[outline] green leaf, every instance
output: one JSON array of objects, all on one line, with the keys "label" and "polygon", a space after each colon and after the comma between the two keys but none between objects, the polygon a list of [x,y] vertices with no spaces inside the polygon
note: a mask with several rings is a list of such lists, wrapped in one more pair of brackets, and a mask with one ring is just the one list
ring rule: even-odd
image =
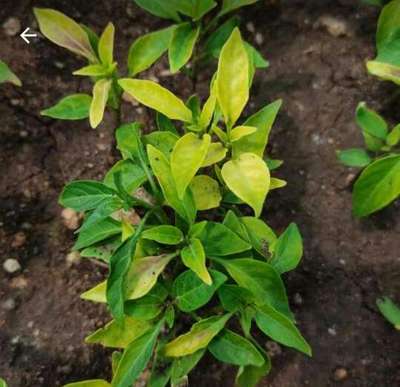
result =
[{"label": "green leaf", "polygon": [[0,387],[8,387],[8,386],[4,379],[0,378]]},{"label": "green leaf", "polygon": [[181,251],[181,255],[182,261],[184,265],[193,271],[202,281],[208,285],[212,285],[212,280],[206,266],[206,258],[203,246],[200,240],[196,238],[192,238],[188,246],[184,247]]},{"label": "green leaf", "polygon": [[81,257],[94,258],[101,260],[107,263],[109,263],[110,258],[115,251],[121,244],[121,240],[120,235],[106,242],[91,246],[86,248],[80,252]]},{"label": "green leaf", "polygon": [[264,357],[250,341],[230,330],[224,329],[212,340],[208,347],[208,349],[216,359],[223,362],[240,366],[252,365],[261,366],[264,362]]},{"label": "green leaf", "polygon": [[400,155],[392,155],[378,159],[365,168],[355,183],[353,191],[353,213],[358,217],[363,217],[377,211],[386,206],[400,195]]},{"label": "green leaf", "polygon": [[221,50],[223,46],[231,35],[234,28],[238,26],[239,20],[237,16],[236,16],[229,19],[225,22],[219,27],[210,35],[206,41],[204,48],[204,52],[214,57],[214,58],[218,58]]},{"label": "green leaf", "polygon": [[171,357],[179,357],[192,354],[203,348],[207,347],[211,340],[222,330],[226,323],[230,318],[232,314],[227,314],[222,316],[215,316],[204,319],[194,324],[189,332],[176,338],[165,346],[164,351],[165,355]]},{"label": "green leaf", "polygon": [[104,113],[107,103],[112,83],[112,80],[102,79],[95,83],[93,90],[93,97],[91,105],[89,114],[90,124],[92,128],[96,128],[100,124],[103,119]]},{"label": "green leaf", "polygon": [[259,367],[255,366],[250,366],[240,367],[238,373],[236,377],[235,384],[236,387],[256,387],[263,377],[264,378],[270,372],[271,368],[271,364],[270,359],[266,359],[263,365]]},{"label": "green leaf", "polygon": [[150,144],[159,150],[163,152],[166,158],[169,159],[170,156],[175,145],[179,138],[178,136],[168,131],[155,131],[145,136],[144,139],[145,145]]},{"label": "green leaf", "polygon": [[271,248],[274,244],[277,238],[274,232],[265,222],[260,219],[253,217],[241,217],[240,220],[245,227],[249,239],[248,239],[254,249],[264,257],[268,257],[268,253]]},{"label": "green leaf", "polygon": [[231,142],[234,142],[239,140],[242,138],[252,134],[256,132],[257,130],[257,128],[250,126],[238,126],[231,130],[229,137]]},{"label": "green leaf", "polygon": [[270,173],[264,161],[259,157],[252,153],[243,153],[236,159],[231,160],[224,164],[221,172],[224,180],[230,190],[238,197],[253,208],[256,217],[259,217],[262,211],[264,201],[269,190],[270,182]]},{"label": "green leaf", "polygon": [[127,275],[126,282],[126,291],[125,289],[126,299],[132,300],[140,298],[146,295],[153,287],[156,283],[159,276],[167,265],[176,255],[175,253],[171,254],[164,254],[157,256],[152,256],[141,258],[135,258]]},{"label": "green leaf", "polygon": [[149,107],[163,114],[169,118],[174,120],[178,120],[186,122],[192,122],[192,112],[185,106],[184,102],[177,97],[172,93],[155,82],[147,80],[129,79],[120,79],[118,82],[122,89],[144,105]]},{"label": "green leaf", "polygon": [[115,190],[117,190],[115,183],[115,177],[118,172],[120,175],[122,185],[126,192],[133,194],[147,179],[146,175],[142,168],[130,160],[120,160],[109,170],[104,178],[103,183],[107,186]]},{"label": "green leaf", "polygon": [[173,0],[171,4],[176,4],[175,6],[178,11],[183,14],[190,17],[195,21],[200,19],[218,4],[213,0]]},{"label": "green leaf", "polygon": [[168,3],[163,0],[134,0],[138,6],[155,15],[162,18],[171,19],[175,21],[179,22],[180,20],[176,7],[171,6],[169,2]]},{"label": "green leaf", "polygon": [[174,282],[173,287],[173,291],[176,298],[176,302],[179,309],[184,312],[191,312],[201,307],[209,302],[213,296],[215,292],[227,279],[226,275],[214,270],[210,270],[213,281],[210,285],[205,284],[193,271],[189,270],[179,275]]},{"label": "green leaf", "polygon": [[179,199],[177,191],[169,163],[167,159],[162,152],[158,150],[151,145],[147,145],[147,151],[151,167],[162,189],[166,202],[167,200],[168,205],[175,209],[179,215],[190,223],[193,223],[196,216],[196,209],[193,197],[190,191],[187,191],[184,196],[183,200]]},{"label": "green leaf", "polygon": [[[64,387],[111,387],[111,383],[110,385],[107,381],[99,379],[94,379],[96,380],[89,380],[78,382],[73,383],[69,383],[63,386]],[[1,383],[0,385],[1,387]]]},{"label": "green leaf", "polygon": [[390,298],[386,297],[377,300],[377,305],[382,315],[392,324],[393,324],[396,329],[400,330],[400,308],[395,304],[393,302]]},{"label": "green leaf", "polygon": [[343,164],[350,167],[364,167],[371,163],[372,161],[371,157],[369,156],[368,152],[361,148],[352,148],[341,151],[338,151],[337,154],[339,161]]},{"label": "green leaf", "polygon": [[274,253],[270,263],[275,269],[278,273],[282,274],[286,272],[290,271],[296,268],[300,261],[303,254],[303,247],[302,238],[299,230],[296,224],[291,223],[282,235],[278,239],[274,247]]},{"label": "green leaf", "polygon": [[126,348],[132,341],[141,336],[148,331],[151,325],[147,322],[129,317],[125,317],[122,324],[117,322],[118,321],[113,320],[107,324],[102,328],[99,329],[85,338],[85,342],[89,344],[100,344],[106,347],[117,348]]},{"label": "green leaf", "polygon": [[16,86],[22,86],[22,82],[21,81],[11,70],[6,63],[0,60],[0,83],[6,83],[8,82],[13,84]]},{"label": "green leaf", "polygon": [[248,90],[249,78],[248,70],[249,64],[248,57],[239,31],[236,27],[222,49],[218,64],[217,79],[217,97],[219,105],[224,115],[228,128],[233,126],[241,114],[249,98],[249,88]]},{"label": "green leaf", "polygon": [[244,153],[250,152],[262,157],[263,157],[266,145],[267,145],[271,129],[282,103],[280,99],[266,106],[246,120],[244,124],[246,126],[256,127],[257,131],[240,139],[232,144],[233,153],[234,157],[237,157]]},{"label": "green leaf", "polygon": [[114,42],[115,28],[112,23],[108,23],[107,27],[106,27],[101,36],[98,43],[98,48],[99,56],[101,61],[104,65],[109,66],[113,63],[114,51]]},{"label": "green leaf", "polygon": [[202,167],[207,167],[217,163],[225,159],[228,149],[224,147],[222,143],[218,142],[214,143],[211,143],[208,149],[208,151],[205,159],[202,165]]},{"label": "green leaf", "polygon": [[267,303],[283,314],[292,319],[292,315],[290,311],[284,285],[279,275],[271,265],[265,262],[252,259],[232,259],[228,260],[218,259],[218,262],[222,264],[238,285],[249,290],[253,295],[257,304],[262,305]]},{"label": "green leaf", "polygon": [[190,372],[197,364],[203,356],[205,352],[205,349],[201,349],[196,352],[190,355],[185,356],[174,359],[172,364],[171,371],[171,381],[174,385],[178,383],[183,378],[189,374]]},{"label": "green leaf", "polygon": [[170,119],[161,113],[157,112],[156,115],[156,124],[159,131],[166,131],[176,135],[176,136],[180,136],[176,128]]},{"label": "green leaf", "polygon": [[399,1],[390,1],[382,10],[379,17],[377,29],[376,39],[378,50],[385,46],[388,42],[392,41],[393,37],[397,32],[400,27],[400,21],[399,23],[400,15],[400,5]]},{"label": "green leaf", "polygon": [[117,149],[119,149],[124,159],[130,158],[133,160],[137,161],[141,160],[140,153],[141,144],[140,124],[135,122],[130,124],[125,124],[118,128],[116,131]]},{"label": "green leaf", "polygon": [[192,56],[193,50],[199,35],[200,29],[199,27],[193,27],[191,23],[183,23],[177,25],[173,32],[169,47],[168,54],[170,66],[170,70],[173,74],[180,70],[189,60]]},{"label": "green leaf", "polygon": [[244,240],[250,242],[250,239],[247,231],[246,228],[235,213],[231,210],[229,210],[226,215],[222,223],[234,232]]},{"label": "green leaf", "polygon": [[174,24],[173,26],[141,36],[131,45],[128,57],[128,63],[129,75],[133,77],[137,74],[147,69],[151,66],[167,51],[175,26]]},{"label": "green leaf", "polygon": [[64,207],[71,208],[77,211],[86,211],[94,209],[105,199],[111,198],[117,195],[116,191],[108,187],[100,182],[87,180],[78,180],[70,183],[65,186],[59,199],[59,203]]},{"label": "green leaf", "polygon": [[312,350],[300,333],[296,327],[284,314],[280,313],[272,307],[266,304],[256,308],[257,312],[255,317],[257,326],[268,336],[280,343],[289,347],[294,348],[310,356],[312,355]]},{"label": "green leaf", "polygon": [[146,320],[150,320],[158,316],[161,312],[164,306],[164,302],[168,296],[168,292],[161,284],[157,283],[145,296],[135,300],[130,300],[125,303],[125,314],[129,316],[137,319]]},{"label": "green leaf", "polygon": [[193,235],[201,241],[204,247],[207,256],[225,256],[240,253],[251,249],[251,246],[245,241],[238,236],[226,226],[222,224],[214,222],[206,222],[200,232]]},{"label": "green leaf", "polygon": [[163,321],[161,320],[155,327],[129,344],[129,345],[124,352],[119,363],[115,374],[112,381],[112,387],[131,387],[133,383],[137,380],[151,358]]},{"label": "green leaf", "polygon": [[220,17],[238,8],[248,5],[252,4],[258,1],[259,0],[223,0],[223,3],[221,11],[219,14]]},{"label": "green leaf", "polygon": [[86,57],[91,62],[97,63],[97,57],[92,47],[86,32],[80,25],[73,20],[62,13],[52,9],[34,8],[34,13],[38,22],[41,33],[52,42],[77,54]]},{"label": "green leaf", "polygon": [[182,199],[188,186],[197,172],[204,162],[206,156],[210,145],[211,139],[209,135],[205,134],[202,139],[198,138],[194,133],[188,133],[177,141],[171,155],[171,169],[174,180],[176,184],[177,193],[179,198]]},{"label": "green leaf", "polygon": [[195,203],[198,210],[206,210],[218,207],[222,199],[221,193],[220,191],[218,182],[210,177],[206,175],[199,175],[194,177],[190,185],[190,188],[194,196]]},{"label": "green leaf", "polygon": [[54,106],[44,110],[39,113],[43,116],[52,117],[50,118],[65,120],[78,120],[88,118],[89,116],[90,107],[92,102],[92,96],[85,94],[76,94],[65,97],[61,100]]},{"label": "green leaf", "polygon": [[380,149],[386,139],[388,132],[388,127],[386,122],[380,115],[373,111],[367,108],[365,103],[361,102],[358,106],[356,112],[356,121],[362,130],[368,149],[372,151],[376,151]]},{"label": "green leaf", "polygon": [[183,241],[183,235],[181,230],[176,227],[169,225],[162,225],[158,226],[152,227],[143,232],[141,236],[142,238],[152,240],[162,244],[171,245],[176,245]]},{"label": "green leaf", "polygon": [[391,146],[392,147],[397,145],[400,141],[400,124],[399,124],[395,126],[388,135],[386,141],[387,145]]},{"label": "green leaf", "polygon": [[230,312],[236,312],[240,308],[244,308],[249,304],[253,302],[254,298],[251,292],[245,288],[240,287],[236,285],[224,284],[218,290],[218,296],[222,305],[224,309]]}]

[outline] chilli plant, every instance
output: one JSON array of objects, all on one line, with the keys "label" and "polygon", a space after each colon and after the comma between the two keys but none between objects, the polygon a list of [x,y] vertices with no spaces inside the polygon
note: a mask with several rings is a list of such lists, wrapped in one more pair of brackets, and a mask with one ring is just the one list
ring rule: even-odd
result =
[{"label": "chilli plant", "polygon": [[358,148],[353,148],[338,152],[338,158],[344,164],[351,167],[363,168],[363,170],[355,182],[353,190],[353,213],[358,217],[362,217],[367,216],[383,208],[400,196],[400,123],[390,130],[386,121],[377,113],[367,108],[366,103],[360,103],[356,111],[356,119],[357,123],[361,129],[365,142],[366,149]]},{"label": "chilli plant", "polygon": [[151,371],[146,385],[154,387],[181,384],[207,351],[218,360],[238,366],[237,386],[254,386],[271,368],[269,356],[254,337],[253,322],[266,336],[311,356],[311,349],[298,330],[290,308],[281,275],[297,267],[302,255],[302,240],[297,225],[291,224],[279,237],[260,217],[268,191],[284,186],[286,182],[270,175],[282,161],[263,158],[270,131],[281,104],[278,99],[240,123],[240,118],[249,98],[253,64],[238,29],[234,28],[221,50],[217,70],[212,80],[208,98],[203,103],[194,95],[185,102],[154,81],[119,77],[113,59],[113,28],[110,23],[98,40],[93,32],[56,11],[35,9],[42,33],[56,43],[86,57],[90,64],[78,73],[92,77],[95,82],[93,95],[68,97],[42,114],[64,119],[90,118],[91,124],[101,122],[106,104],[119,108],[123,91],[156,112],[157,131],[143,134],[139,123],[126,123],[116,129],[116,143],[122,157],[106,174],[102,181],[74,181],[66,186],[60,198],[61,205],[85,213],[74,248],[83,256],[103,261],[109,268],[107,279],[81,295],[83,299],[107,304],[113,320],[87,337],[85,341],[113,348],[111,381],[95,380],[73,383],[68,386],[83,387],[129,387],[136,381],[147,366]]},{"label": "chilli plant", "polygon": [[[67,16],[58,11],[50,9],[35,8],[34,12],[43,35],[56,44],[86,59],[87,65],[73,72],[74,75],[88,77],[93,81],[94,85],[91,95],[83,93],[70,95],[62,99],[54,106],[42,111],[42,115],[56,119],[71,120],[89,119],[92,128],[98,127],[102,121],[106,107],[114,110],[118,113],[121,103],[122,89],[119,84],[120,76],[117,63],[114,59],[114,43],[115,27],[111,22],[107,25],[100,37],[87,26],[79,24]],[[181,68],[191,57],[194,44],[200,29],[200,20],[194,24],[189,22],[177,25],[142,36],[135,41],[130,48],[127,62],[128,75],[132,77],[149,68],[168,49],[171,68],[174,72]],[[205,45],[202,55],[206,57],[210,54],[217,55],[237,24],[237,19],[233,18],[220,26],[209,38]],[[252,79],[256,68],[266,67],[268,64],[250,44],[245,43],[249,64],[248,68],[250,81]],[[241,6],[254,1],[225,1],[223,9],[216,20],[228,13]],[[151,4],[159,3],[159,9],[163,8],[162,2],[145,1],[147,8],[158,9],[154,6],[150,7]],[[197,25],[194,36],[187,28],[191,29],[193,25]],[[193,8],[193,12],[202,12],[207,8]],[[214,2],[204,1],[209,5]],[[168,2],[168,8],[172,8]]]},{"label": "chilli plant", "polygon": [[392,0],[383,7],[379,17],[376,36],[377,55],[375,59],[367,62],[367,68],[370,73],[384,80],[389,80],[400,85],[400,0]]}]

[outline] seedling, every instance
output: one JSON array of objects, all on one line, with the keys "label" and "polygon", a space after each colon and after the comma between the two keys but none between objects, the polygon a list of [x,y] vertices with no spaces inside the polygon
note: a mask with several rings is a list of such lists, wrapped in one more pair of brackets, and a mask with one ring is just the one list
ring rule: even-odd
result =
[{"label": "seedling", "polygon": [[393,0],[384,6],[379,17],[376,36],[377,56],[374,60],[367,62],[367,68],[370,73],[384,80],[389,80],[397,84],[400,84],[400,57],[399,53],[400,41],[400,0]]},{"label": "seedling", "polygon": [[360,103],[356,111],[356,119],[357,123],[361,129],[365,141],[366,149],[358,148],[353,148],[338,152],[338,158],[345,165],[358,168],[363,168],[362,172],[355,183],[353,191],[353,213],[358,217],[365,217],[383,208],[400,196],[400,151],[399,147],[400,139],[400,123],[389,131],[387,122],[377,113],[367,108],[366,103]]},{"label": "seedling", "polygon": [[[157,0],[134,0],[136,4],[156,16],[174,21],[173,25],[167,28],[144,35],[135,41],[131,47],[128,61],[130,76],[134,76],[138,73],[148,68],[167,51],[171,73],[175,73],[184,67],[193,56],[194,65],[190,71],[194,76],[197,62],[206,62],[213,58],[218,58],[222,47],[234,29],[239,23],[239,19],[235,16],[226,18],[240,8],[257,2],[259,0],[224,0],[220,7],[215,0],[175,0],[167,2],[161,2]],[[249,56],[250,64],[249,70],[253,75],[255,68],[266,68],[269,64],[252,45],[246,42],[245,47]],[[210,13],[213,17],[209,17]]]},{"label": "seedling", "polygon": [[6,63],[0,60],[0,83],[10,83],[15,85],[16,86],[22,86],[22,83],[20,79],[14,74]]},{"label": "seedling", "polygon": [[395,304],[393,302],[390,298],[386,297],[381,298],[383,299],[378,299],[377,301],[377,305],[379,309],[382,314],[386,319],[389,322],[398,330],[400,330],[400,308]]},{"label": "seedling", "polygon": [[[81,295],[83,299],[107,304],[113,318],[107,325],[88,336],[85,341],[117,349],[112,358],[113,381],[97,380],[74,383],[69,387],[130,387],[147,367],[152,368],[147,386],[177,386],[187,381],[187,376],[207,351],[216,359],[238,367],[236,386],[253,387],[271,368],[269,356],[252,335],[253,322],[266,335],[280,343],[311,356],[311,349],[296,327],[294,317],[290,309],[281,275],[296,268],[302,256],[302,239],[297,226],[293,223],[279,236],[259,217],[268,192],[285,184],[282,180],[271,178],[267,162],[262,159],[270,131],[281,101],[270,104],[241,124],[237,124],[249,97],[249,59],[239,31],[235,28],[221,51],[217,72],[211,85],[210,95],[202,107],[198,98],[193,97],[186,103],[155,82],[133,79],[120,79],[117,84],[141,103],[157,111],[158,131],[142,136],[139,123],[125,124],[116,130],[117,146],[123,157],[106,175],[103,181],[75,181],[66,186],[60,198],[61,205],[86,214],[74,248],[81,251],[82,256],[101,260],[109,265],[108,279]],[[255,216],[245,215],[245,203],[249,205]],[[277,161],[268,160],[269,165],[280,165]],[[183,123],[177,127],[173,121]]]}]

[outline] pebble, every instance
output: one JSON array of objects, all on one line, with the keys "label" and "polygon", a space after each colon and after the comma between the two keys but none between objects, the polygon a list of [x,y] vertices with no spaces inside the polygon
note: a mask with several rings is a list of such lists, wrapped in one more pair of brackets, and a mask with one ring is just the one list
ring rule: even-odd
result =
[{"label": "pebble", "polygon": [[255,41],[258,45],[262,45],[264,41],[264,38],[262,34],[258,32],[258,33],[255,34]]},{"label": "pebble", "polygon": [[68,254],[67,253],[66,260],[67,264],[70,266],[79,264],[81,260],[81,256],[79,252],[77,251],[73,251]]},{"label": "pebble", "polygon": [[328,334],[330,334],[332,336],[336,336],[337,334],[337,332],[335,328],[333,327],[329,327],[328,330]]},{"label": "pebble", "polygon": [[3,264],[3,269],[8,273],[12,274],[18,272],[20,269],[21,271],[21,266],[17,259],[9,258]]},{"label": "pebble", "polygon": [[11,245],[12,248],[18,248],[23,246],[26,242],[26,236],[24,232],[19,232],[15,234],[12,242]]},{"label": "pebble", "polygon": [[2,308],[8,311],[15,309],[16,305],[16,301],[12,298],[10,298],[8,299],[2,303]]},{"label": "pebble", "polygon": [[21,275],[14,278],[10,281],[10,287],[16,289],[23,289],[27,288],[28,284],[28,282],[26,278]]},{"label": "pebble", "polygon": [[348,378],[348,373],[346,369],[344,368],[337,368],[334,373],[334,377],[333,375],[335,381],[342,381]]},{"label": "pebble", "polygon": [[299,306],[303,304],[303,299],[300,293],[295,293],[293,297],[293,301],[296,305],[300,305]]},{"label": "pebble", "polygon": [[267,341],[265,345],[268,353],[270,357],[274,357],[280,355],[282,352],[282,350],[279,344],[273,341]]},{"label": "pebble", "polygon": [[254,23],[250,21],[251,22],[246,23],[246,28],[249,32],[253,33],[255,32],[255,28]]},{"label": "pebble", "polygon": [[75,230],[79,227],[81,218],[79,213],[74,210],[69,208],[66,208],[62,210],[61,215],[64,226],[70,230]]},{"label": "pebble", "polygon": [[316,28],[320,26],[325,28],[329,34],[335,37],[346,36],[351,36],[351,34],[348,26],[346,22],[345,21],[332,16],[326,15],[325,16],[321,16],[318,20],[316,24]]},{"label": "pebble", "polygon": [[4,31],[7,36],[13,37],[20,33],[21,29],[21,24],[20,20],[14,17],[11,17],[5,21],[3,25],[3,27]]}]

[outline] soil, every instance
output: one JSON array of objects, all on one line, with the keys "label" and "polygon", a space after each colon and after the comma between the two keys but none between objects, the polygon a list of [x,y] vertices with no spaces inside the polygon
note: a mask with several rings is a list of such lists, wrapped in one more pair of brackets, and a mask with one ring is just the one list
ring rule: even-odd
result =
[{"label": "soil", "polygon": [[[378,10],[355,0],[282,0],[280,5],[262,1],[242,11],[242,27],[247,39],[255,44],[270,61],[270,69],[256,74],[251,103],[245,113],[250,114],[275,99],[282,98],[285,103],[273,130],[269,148],[270,155],[286,161],[276,175],[289,181],[288,187],[270,195],[263,216],[279,233],[293,220],[302,230],[305,248],[303,261],[298,270],[286,276],[289,297],[301,330],[313,348],[312,359],[285,348],[274,347],[264,338],[259,338],[273,353],[273,371],[260,385],[274,387],[322,387],[339,385],[357,387],[391,387],[400,385],[400,336],[378,313],[374,300],[381,295],[388,295],[400,302],[400,203],[395,203],[380,213],[362,221],[351,217],[351,184],[358,171],[342,167],[336,160],[335,149],[362,146],[362,138],[354,120],[354,110],[361,100],[384,113],[392,123],[400,120],[394,86],[367,76],[364,61],[374,56],[374,36]],[[84,63],[44,39],[34,40],[29,46],[18,37],[8,37],[1,28],[1,59],[7,62],[23,80],[23,88],[2,85],[0,92],[0,241],[1,263],[8,258],[17,258],[23,269],[13,276],[0,269],[0,375],[8,381],[10,387],[56,386],[81,379],[110,376],[109,351],[82,343],[85,336],[108,320],[105,308],[79,300],[79,294],[104,277],[104,269],[85,259],[72,265],[65,260],[74,240],[73,233],[62,225],[57,198],[65,182],[78,178],[100,178],[115,159],[111,146],[115,119],[111,114],[97,131],[89,129],[87,122],[63,122],[46,119],[39,115],[40,110],[53,104],[64,95],[90,90],[90,84],[70,74]],[[143,13],[131,1],[15,0],[1,2],[0,25],[12,16],[21,20],[22,28],[35,27],[31,6],[51,6],[100,31],[110,19],[117,25],[117,56],[122,65],[130,43],[142,33],[165,26],[166,22]],[[206,358],[190,377],[190,386],[233,386],[235,370]],[[165,59],[147,73],[148,77],[158,76],[161,82],[183,96],[189,96],[193,86],[187,76],[172,77],[160,76],[166,68]],[[147,110],[127,105],[124,109],[124,120],[134,119],[152,126]],[[341,23],[340,37],[326,22],[326,15]],[[209,72],[194,85],[202,94],[207,87]]]}]

